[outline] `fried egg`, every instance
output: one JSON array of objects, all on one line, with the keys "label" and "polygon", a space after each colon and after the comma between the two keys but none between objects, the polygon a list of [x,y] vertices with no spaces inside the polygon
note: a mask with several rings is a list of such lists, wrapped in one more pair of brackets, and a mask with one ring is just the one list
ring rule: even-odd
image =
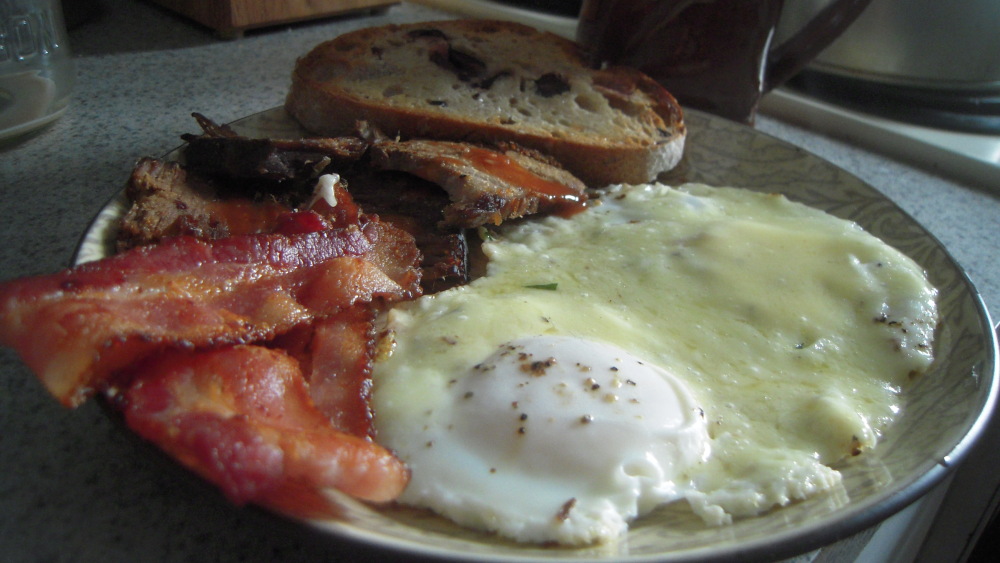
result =
[{"label": "fried egg", "polygon": [[482,247],[489,261],[485,275],[472,283],[394,307],[385,318],[384,356],[374,364],[372,401],[378,440],[408,463],[412,479],[399,501],[436,511],[458,523],[520,541],[583,544],[613,540],[625,532],[630,521],[665,503],[682,501],[707,525],[722,525],[839,487],[842,478],[835,466],[874,447],[901,409],[903,388],[931,364],[937,293],[916,262],[851,223],[777,195],[691,184],[676,188],[656,184],[608,188],[594,207],[572,217],[527,221],[494,231]]}]

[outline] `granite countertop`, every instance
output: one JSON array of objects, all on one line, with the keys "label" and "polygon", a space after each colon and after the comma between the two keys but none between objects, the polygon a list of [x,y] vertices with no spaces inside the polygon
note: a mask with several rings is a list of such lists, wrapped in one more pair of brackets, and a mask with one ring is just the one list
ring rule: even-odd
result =
[{"label": "granite countertop", "polygon": [[[57,123],[18,144],[0,148],[0,179],[6,203],[0,228],[2,279],[51,272],[68,265],[80,237],[97,211],[120,190],[138,156],[163,154],[180,144],[179,134],[193,130],[192,110],[223,123],[282,104],[294,60],[315,44],[348,30],[381,23],[417,21],[441,17],[441,12],[407,3],[382,11],[255,31],[238,40],[222,41],[206,29],[143,1],[103,0],[101,13],[71,30],[70,41],[77,59],[78,79],[71,108]],[[149,455],[145,447],[109,420],[94,401],[72,411],[59,406],[8,349],[0,352],[0,557],[5,561],[185,561],[189,560],[250,561],[361,559],[373,555],[362,546],[334,544],[298,526],[253,509],[235,510],[181,469]],[[756,128],[799,146],[851,172],[890,197],[935,235],[967,270],[989,307],[1000,312],[1000,261],[995,250],[1000,232],[1000,179],[993,188],[970,186],[762,115]],[[174,486],[181,479],[190,485]]]}]

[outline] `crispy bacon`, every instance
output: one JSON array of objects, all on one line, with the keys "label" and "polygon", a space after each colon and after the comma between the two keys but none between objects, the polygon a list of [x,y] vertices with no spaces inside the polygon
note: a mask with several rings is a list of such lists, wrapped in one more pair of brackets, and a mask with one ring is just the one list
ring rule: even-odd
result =
[{"label": "crispy bacon", "polygon": [[267,343],[269,347],[280,349],[295,358],[300,364],[308,385],[310,395],[317,408],[326,415],[336,429],[360,437],[373,437],[373,415],[370,405],[371,372],[375,349],[375,321],[378,307],[373,303],[355,305],[333,316],[295,329]]},{"label": "crispy bacon", "polygon": [[0,286],[0,343],[15,349],[53,394],[67,406],[75,406],[109,380],[115,372],[152,353],[167,347],[189,348],[258,341],[351,306],[376,299],[395,300],[415,297],[419,292],[418,253],[409,234],[377,222],[364,225],[296,235],[251,235],[208,241],[181,236],[47,276],[12,281]]},{"label": "crispy bacon", "polygon": [[372,413],[369,403],[371,386],[371,373],[375,342],[375,310],[367,304],[352,307],[335,316],[316,323],[310,347],[311,355],[308,377],[310,394],[316,406],[330,417],[336,427],[347,433],[359,436],[373,436]]},{"label": "crispy bacon", "polygon": [[[322,489],[335,488],[360,499],[378,502],[394,499],[404,488],[409,475],[403,464],[389,452],[369,439],[350,436],[333,428],[328,419],[313,405],[297,362],[282,352],[258,346],[239,345],[202,352],[173,351],[152,357],[133,368],[137,375],[133,384],[116,395],[129,427],[217,486],[236,504],[257,503],[299,516],[314,517],[322,505]],[[297,491],[290,501],[288,491]]]}]

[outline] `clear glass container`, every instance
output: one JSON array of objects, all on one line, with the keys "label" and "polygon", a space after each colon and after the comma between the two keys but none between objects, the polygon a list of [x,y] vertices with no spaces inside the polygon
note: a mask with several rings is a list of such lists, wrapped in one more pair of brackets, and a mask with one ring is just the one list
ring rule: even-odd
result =
[{"label": "clear glass container", "polygon": [[33,131],[55,120],[65,112],[70,99],[75,79],[75,66],[69,46],[60,0],[0,0],[0,141],[5,141]]}]

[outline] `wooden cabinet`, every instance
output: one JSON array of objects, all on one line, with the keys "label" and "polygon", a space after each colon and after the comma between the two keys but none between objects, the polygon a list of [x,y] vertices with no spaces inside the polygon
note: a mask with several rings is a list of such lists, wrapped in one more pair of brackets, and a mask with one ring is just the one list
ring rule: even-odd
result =
[{"label": "wooden cabinet", "polygon": [[217,31],[220,36],[228,38],[239,37],[245,30],[359,11],[383,9],[399,2],[390,0],[152,0],[155,2]]}]

